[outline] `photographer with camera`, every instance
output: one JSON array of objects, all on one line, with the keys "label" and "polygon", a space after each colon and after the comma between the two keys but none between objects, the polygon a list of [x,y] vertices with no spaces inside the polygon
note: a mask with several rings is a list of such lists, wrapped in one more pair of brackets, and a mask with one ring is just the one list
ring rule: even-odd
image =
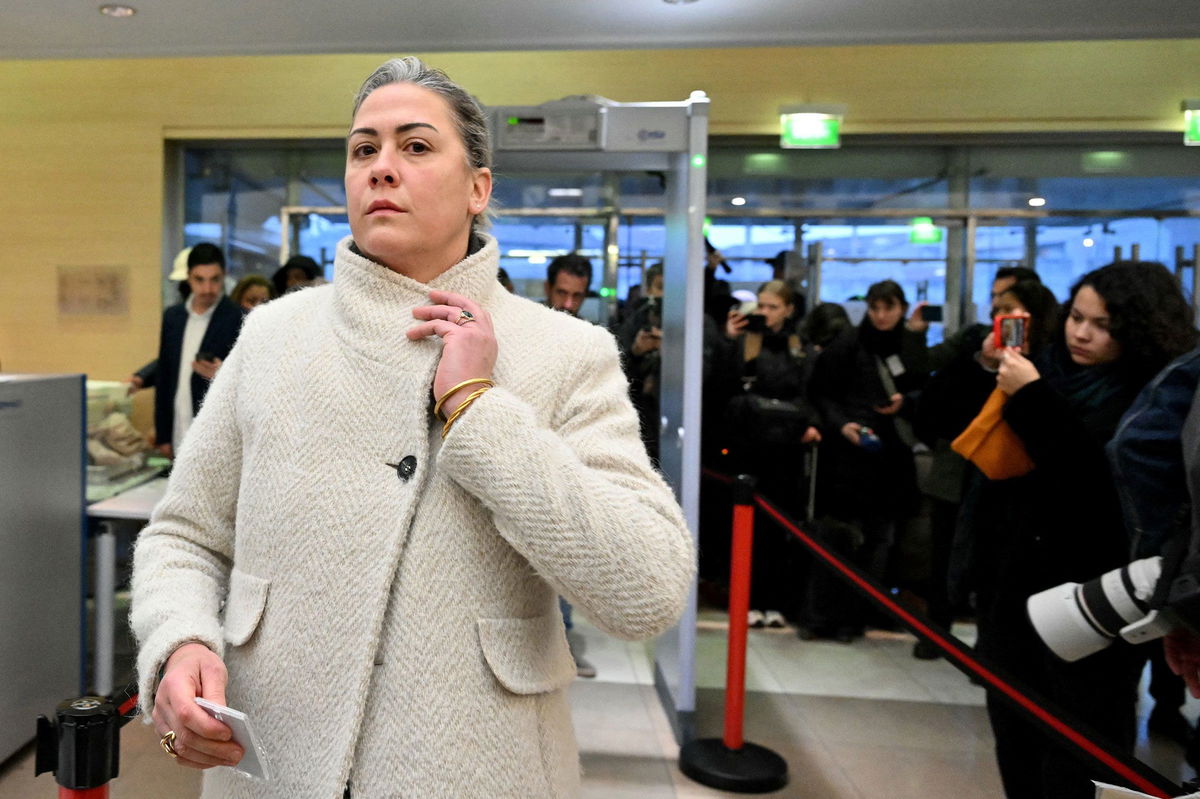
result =
[{"label": "photographer with camera", "polygon": [[[729,344],[722,373],[734,392],[726,407],[727,445],[733,471],[752,474],[758,479],[758,490],[793,513],[803,507],[802,446],[820,441],[817,414],[806,399],[812,354],[804,348],[792,318],[796,308],[796,295],[786,281],[774,280],[759,286],[757,302],[729,311],[724,330]],[[749,622],[752,627],[784,627],[783,613],[795,580],[788,563],[788,541],[785,533],[767,524],[759,527],[754,538],[754,577],[751,590]]]},{"label": "photographer with camera", "polygon": [[[969,521],[977,541],[988,552],[990,595],[981,595],[978,649],[1023,683],[1104,737],[1112,748],[1131,752],[1134,744],[1136,688],[1145,656],[1128,647],[1114,647],[1077,662],[1064,662],[1043,645],[1026,614],[1026,597],[1067,580],[1085,580],[1128,562],[1128,545],[1104,448],[1139,390],[1178,352],[1176,330],[1189,325],[1189,313],[1172,276],[1159,264],[1118,262],[1088,273],[1074,286],[1059,336],[1045,352],[1027,358],[1016,346],[1002,350],[996,384],[1008,397],[1002,417],[1031,463],[1024,475],[989,482]],[[1097,769],[1048,739],[1006,703],[990,694],[987,702],[1001,775],[1008,797],[1091,798]]]}]

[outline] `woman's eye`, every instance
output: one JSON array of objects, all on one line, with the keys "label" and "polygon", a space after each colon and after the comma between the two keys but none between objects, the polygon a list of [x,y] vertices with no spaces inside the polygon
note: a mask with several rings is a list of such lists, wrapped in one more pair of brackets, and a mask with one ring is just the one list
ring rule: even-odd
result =
[{"label": "woman's eye", "polygon": [[421,154],[429,151],[429,147],[424,142],[414,141],[408,145],[410,151],[417,154]]},{"label": "woman's eye", "polygon": [[373,145],[365,143],[354,146],[351,153],[356,157],[362,157],[372,155],[375,151]]}]

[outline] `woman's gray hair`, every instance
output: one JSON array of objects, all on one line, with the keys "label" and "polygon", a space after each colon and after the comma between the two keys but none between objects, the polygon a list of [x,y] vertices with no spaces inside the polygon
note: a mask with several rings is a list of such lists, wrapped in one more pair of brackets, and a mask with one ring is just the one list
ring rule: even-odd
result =
[{"label": "woman's gray hair", "polygon": [[[491,168],[492,154],[489,131],[485,114],[476,99],[448,77],[445,72],[427,65],[414,55],[389,60],[376,69],[363,83],[354,99],[352,119],[368,96],[377,89],[395,83],[410,83],[429,90],[442,97],[450,107],[458,132],[466,150],[468,165],[474,169]],[[490,220],[486,210],[475,218],[481,226],[486,226]]]}]

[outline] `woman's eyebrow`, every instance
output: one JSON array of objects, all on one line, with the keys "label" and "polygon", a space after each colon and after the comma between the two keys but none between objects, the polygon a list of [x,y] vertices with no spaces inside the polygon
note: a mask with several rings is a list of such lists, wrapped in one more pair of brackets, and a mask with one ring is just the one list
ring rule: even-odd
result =
[{"label": "woman's eyebrow", "polygon": [[[396,126],[393,133],[401,134],[417,128],[427,128],[436,132],[440,132],[436,127],[431,124],[422,122],[412,122]],[[368,127],[362,127],[351,130],[349,135],[362,134],[370,136],[378,136],[378,130]]]}]

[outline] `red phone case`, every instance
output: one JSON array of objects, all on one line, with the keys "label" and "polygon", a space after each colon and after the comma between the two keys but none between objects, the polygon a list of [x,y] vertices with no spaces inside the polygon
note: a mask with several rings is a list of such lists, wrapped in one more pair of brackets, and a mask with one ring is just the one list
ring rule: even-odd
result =
[{"label": "red phone case", "polygon": [[1029,317],[1023,314],[1005,314],[994,317],[993,322],[993,340],[995,348],[999,350],[1005,348],[1003,333],[1004,320],[1017,319],[1023,320],[1024,330],[1021,346],[1023,346],[1028,337],[1028,323]]}]

